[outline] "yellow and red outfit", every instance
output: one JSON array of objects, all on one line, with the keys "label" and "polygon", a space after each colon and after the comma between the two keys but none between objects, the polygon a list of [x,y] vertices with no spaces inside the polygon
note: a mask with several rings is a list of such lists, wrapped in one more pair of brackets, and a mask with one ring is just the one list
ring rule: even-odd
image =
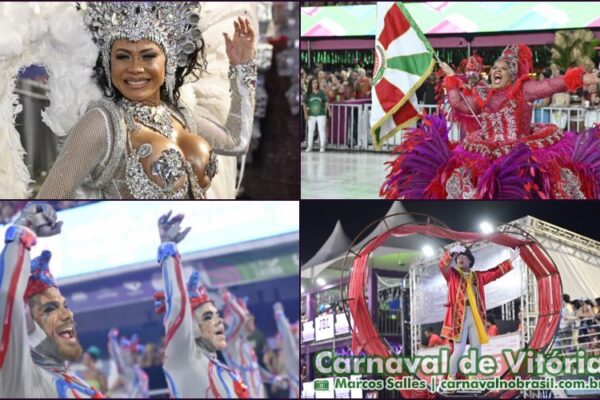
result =
[{"label": "yellow and red outfit", "polygon": [[472,271],[465,273],[449,266],[453,259],[447,251],[441,258],[439,266],[442,273],[448,284],[448,301],[445,305],[447,309],[440,336],[455,341],[460,341],[463,323],[465,318],[466,306],[468,301],[472,311],[481,345],[487,343],[488,339],[485,329],[486,311],[484,285],[495,280],[512,270],[512,265],[509,259],[504,261],[494,268],[484,271]]}]

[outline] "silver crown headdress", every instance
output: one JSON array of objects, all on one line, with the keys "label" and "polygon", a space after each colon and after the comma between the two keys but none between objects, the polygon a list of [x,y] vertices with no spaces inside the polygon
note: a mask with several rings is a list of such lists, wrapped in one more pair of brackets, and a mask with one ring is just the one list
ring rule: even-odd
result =
[{"label": "silver crown headdress", "polygon": [[116,40],[123,39],[131,41],[149,40],[160,46],[166,55],[166,71],[165,84],[171,101],[174,102],[173,92],[175,84],[175,74],[177,67],[186,67],[189,55],[202,47],[202,33],[198,27],[199,17],[198,3],[190,2],[89,2],[79,4],[80,10],[84,12],[84,21],[91,31],[94,40],[100,49],[104,68],[107,77],[110,90],[113,90],[110,74],[110,55],[112,43]]},{"label": "silver crown headdress", "polygon": [[496,62],[501,61],[505,61],[508,65],[514,80],[514,78],[518,77],[518,67],[519,47],[515,45],[508,45],[503,51],[501,55]]}]

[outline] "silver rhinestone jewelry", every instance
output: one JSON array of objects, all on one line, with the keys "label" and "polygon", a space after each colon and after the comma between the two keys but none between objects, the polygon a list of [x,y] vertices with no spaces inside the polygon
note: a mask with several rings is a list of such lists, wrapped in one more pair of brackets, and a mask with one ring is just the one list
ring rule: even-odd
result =
[{"label": "silver rhinestone jewelry", "polygon": [[179,154],[179,160],[174,159],[178,157],[173,153],[161,154],[161,158],[154,163],[151,168],[162,180],[163,184],[161,187],[148,178],[141,163],[140,151],[142,147],[138,150],[133,150],[127,158],[126,175],[125,181],[128,189],[135,199],[151,199],[155,200],[178,199],[184,199],[188,196],[189,184],[186,178],[183,185],[180,189],[176,189],[176,184],[180,176],[184,173],[185,169],[181,168],[177,171],[172,170],[175,165],[179,165],[183,166],[184,161]]},{"label": "silver rhinestone jewelry", "polygon": [[177,67],[186,67],[188,56],[201,46],[202,33],[198,27],[199,18],[199,6],[194,2],[164,2],[98,2],[78,3],[79,10],[83,13],[84,22],[89,28],[102,56],[102,60],[108,82],[109,90],[113,90],[110,71],[110,53],[112,44],[115,40],[124,39],[130,41],[149,40],[157,44],[163,51],[167,59],[165,83],[170,100],[174,103],[173,93],[175,84],[175,75]]},{"label": "silver rhinestone jewelry", "polygon": [[173,133],[172,118],[168,108],[162,104],[156,107],[147,106],[140,103],[134,103],[126,99],[120,100],[120,106],[124,111],[132,116],[134,120],[170,139],[172,139]]},{"label": "silver rhinestone jewelry", "polygon": [[138,150],[138,155],[140,159],[146,158],[147,157],[151,155],[153,149],[152,148],[151,144],[147,143],[143,143]]},{"label": "silver rhinestone jewelry", "polygon": [[519,47],[515,45],[508,45],[503,51],[501,55],[496,62],[503,60],[507,63],[511,71],[513,78],[517,78],[518,68],[518,59]]},{"label": "silver rhinestone jewelry", "polygon": [[206,166],[205,171],[205,175],[209,177],[212,180],[216,175],[218,171],[218,160],[216,155],[211,149],[209,160]]},{"label": "silver rhinestone jewelry", "polygon": [[177,150],[170,148],[171,149],[164,150],[158,160],[152,163],[151,170],[151,175],[160,177],[163,182],[163,191],[167,193],[170,189],[178,180],[183,175],[184,167],[184,161],[181,155]]},{"label": "silver rhinestone jewelry", "polygon": [[233,80],[237,79],[239,73],[242,77],[242,81],[247,88],[252,92],[256,89],[257,66],[255,60],[251,60],[243,64],[235,65],[229,64],[228,79]]}]

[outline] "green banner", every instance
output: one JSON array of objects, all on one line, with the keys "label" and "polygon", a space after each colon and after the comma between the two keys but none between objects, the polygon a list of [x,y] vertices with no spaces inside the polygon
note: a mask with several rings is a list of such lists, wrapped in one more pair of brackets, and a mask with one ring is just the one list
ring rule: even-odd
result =
[{"label": "green banner", "polygon": [[254,251],[251,253],[243,253],[216,258],[211,260],[199,261],[198,266],[207,276],[209,284],[217,286],[235,284],[242,284],[260,280],[270,280],[299,274],[299,258],[296,245],[296,247],[281,249],[275,252],[271,249],[263,251]]}]

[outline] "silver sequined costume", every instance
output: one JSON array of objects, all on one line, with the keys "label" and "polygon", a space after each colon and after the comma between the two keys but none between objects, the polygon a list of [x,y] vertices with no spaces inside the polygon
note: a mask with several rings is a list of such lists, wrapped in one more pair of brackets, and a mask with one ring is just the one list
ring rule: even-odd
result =
[{"label": "silver sequined costume", "polygon": [[[136,170],[129,158],[135,158],[143,146],[136,150],[131,147],[129,137],[138,127],[115,102],[105,100],[92,105],[69,134],[62,152],[55,163],[39,193],[37,198],[50,199],[87,198],[108,199],[132,199],[136,198],[155,199],[203,198],[207,188],[201,188],[188,162],[181,157],[180,163],[176,158],[165,156],[165,164],[171,169],[169,173],[179,176],[187,176],[187,183],[184,190],[164,190],[151,182],[142,170]],[[198,115],[189,107],[180,102],[180,108],[176,111],[171,109],[172,116],[182,124],[189,132],[199,135],[209,143],[215,153],[222,155],[235,156],[246,153],[252,132],[256,70],[253,61],[246,64],[231,66],[229,75],[231,84],[231,105],[225,127]]]}]

